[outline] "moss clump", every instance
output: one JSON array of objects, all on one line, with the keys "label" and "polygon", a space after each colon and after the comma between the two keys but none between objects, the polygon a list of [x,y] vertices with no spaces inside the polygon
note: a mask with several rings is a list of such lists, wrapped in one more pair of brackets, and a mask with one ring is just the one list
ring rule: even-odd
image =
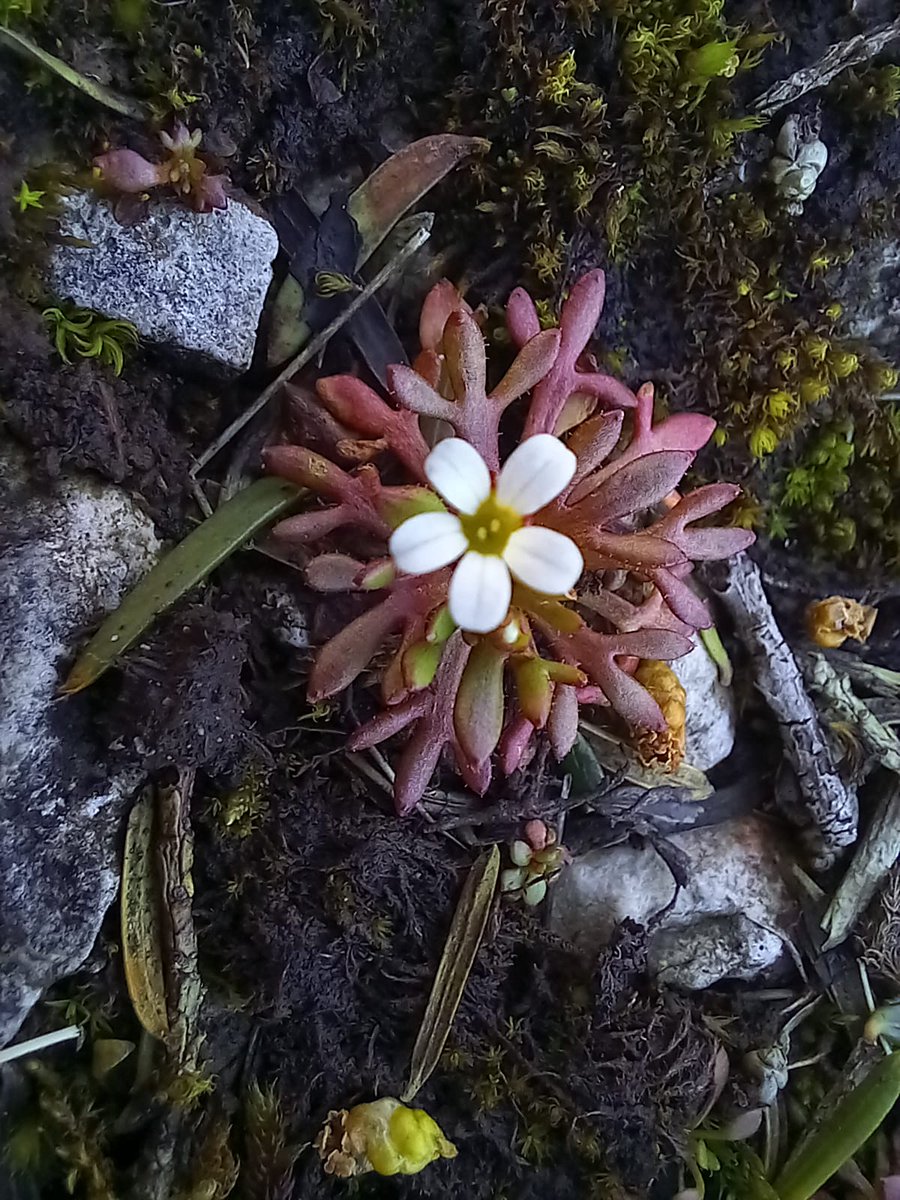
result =
[{"label": "moss clump", "polygon": [[43,311],[55,348],[64,363],[71,364],[73,356],[79,358],[94,358],[113,369],[115,375],[120,376],[124,367],[126,352],[135,349],[139,343],[139,335],[134,325],[126,320],[109,318],[92,310],[69,306],[64,307],[52,306]]}]

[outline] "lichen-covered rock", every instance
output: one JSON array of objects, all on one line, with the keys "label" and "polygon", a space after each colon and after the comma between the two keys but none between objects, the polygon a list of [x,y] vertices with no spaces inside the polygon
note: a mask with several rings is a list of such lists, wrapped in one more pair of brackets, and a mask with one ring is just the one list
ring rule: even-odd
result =
[{"label": "lichen-covered rock", "polygon": [[134,323],[142,337],[176,352],[193,355],[198,362],[225,374],[247,370],[253,355],[258,326],[278,247],[278,238],[270,223],[233,199],[223,211],[201,214],[171,201],[150,201],[145,219],[130,226],[118,223],[110,205],[89,192],[77,192],[63,199],[61,232],[90,246],[59,245],[51,257],[48,279],[49,288],[63,299]]},{"label": "lichen-covered rock", "polygon": [[649,929],[648,965],[660,982],[698,990],[725,978],[750,979],[775,966],[785,957],[785,941],[779,931],[788,931],[797,913],[778,866],[777,840],[769,825],[755,818],[744,818],[675,835],[669,840],[684,857],[686,884],[676,896],[676,884],[671,871],[653,846],[624,844],[588,852],[565,869],[553,886],[550,923],[554,931],[591,956],[610,941],[616,927],[627,918]]},{"label": "lichen-covered rock", "polygon": [[118,886],[118,843],[125,806],[137,780],[133,775],[104,769],[104,746],[98,742],[89,719],[90,697],[56,698],[61,665],[85,630],[116,605],[124,591],[154,563],[159,546],[153,527],[122,490],[81,478],[63,479],[51,493],[32,484],[19,457],[7,452],[0,456],[0,725],[0,1045],[11,1038],[45,987],[78,967],[87,956]]}]

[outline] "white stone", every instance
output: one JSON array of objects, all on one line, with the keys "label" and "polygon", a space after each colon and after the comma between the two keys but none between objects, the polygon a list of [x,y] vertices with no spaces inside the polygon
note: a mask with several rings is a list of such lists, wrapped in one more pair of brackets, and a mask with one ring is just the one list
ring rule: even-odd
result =
[{"label": "white stone", "polygon": [[109,203],[88,192],[76,192],[64,198],[60,224],[63,234],[90,243],[89,247],[62,245],[54,248],[47,281],[52,292],[81,306],[133,322],[142,337],[177,352],[193,354],[218,371],[242,372],[251,364],[262,307],[272,278],[272,262],[278,252],[278,238],[270,223],[231,198],[226,209],[201,215],[170,199],[149,202],[146,218],[129,227],[118,222]]},{"label": "white stone", "polygon": [[0,1046],[11,1037],[44,988],[78,967],[90,951],[103,918],[117,891],[121,826],[126,800],[137,779],[104,770],[103,755],[90,721],[88,696],[57,697],[63,663],[88,629],[117,604],[124,591],[155,563],[159,546],[152,524],[123,491],[85,478],[64,480],[52,491],[31,485],[21,459],[6,451],[0,458],[0,637],[0,905]]},{"label": "white stone", "polygon": [[616,927],[627,918],[649,929],[649,964],[660,982],[696,990],[726,978],[750,979],[781,962],[785,954],[784,936],[795,916],[793,901],[779,871],[776,838],[768,824],[752,816],[676,835],[669,840],[685,857],[687,882],[674,901],[677,886],[668,867],[653,846],[624,844],[587,853],[565,868],[551,890],[551,928],[589,956],[608,943]]},{"label": "white stone", "polygon": [[672,669],[681,682],[686,694],[686,762],[702,771],[708,770],[729,756],[734,745],[736,724],[736,707],[732,689],[724,687],[719,680],[717,667],[702,644],[698,642],[689,654],[671,663]]}]

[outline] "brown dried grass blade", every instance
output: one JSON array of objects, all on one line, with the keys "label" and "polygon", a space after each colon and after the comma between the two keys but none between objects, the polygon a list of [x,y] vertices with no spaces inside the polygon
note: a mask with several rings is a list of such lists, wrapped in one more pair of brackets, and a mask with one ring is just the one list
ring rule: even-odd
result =
[{"label": "brown dried grass blade", "polygon": [[411,1101],[430,1076],[437,1064],[450,1031],[484,932],[496,888],[500,861],[499,849],[496,845],[478,859],[470,871],[454,915],[426,1009],[412,1053],[409,1080],[401,1098],[404,1103]]}]

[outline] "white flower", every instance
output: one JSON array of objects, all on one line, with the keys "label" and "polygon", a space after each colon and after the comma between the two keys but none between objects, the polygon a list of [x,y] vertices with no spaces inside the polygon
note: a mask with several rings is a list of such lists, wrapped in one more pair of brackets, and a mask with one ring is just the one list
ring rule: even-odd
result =
[{"label": "white flower", "polygon": [[439,442],[425,461],[425,472],[434,489],[455,512],[427,512],[412,517],[397,527],[390,540],[390,552],[399,570],[414,575],[430,573],[460,559],[452,577],[448,598],[450,615],[461,630],[484,634],[500,626],[508,613],[512,592],[512,577],[533,590],[547,595],[562,595],[572,588],[583,571],[583,557],[572,539],[552,529],[527,524],[525,519],[557,497],[574,477],[576,456],[554,436],[542,434],[526,439],[505,462],[494,488],[488,467],[472,445],[455,437]]}]

